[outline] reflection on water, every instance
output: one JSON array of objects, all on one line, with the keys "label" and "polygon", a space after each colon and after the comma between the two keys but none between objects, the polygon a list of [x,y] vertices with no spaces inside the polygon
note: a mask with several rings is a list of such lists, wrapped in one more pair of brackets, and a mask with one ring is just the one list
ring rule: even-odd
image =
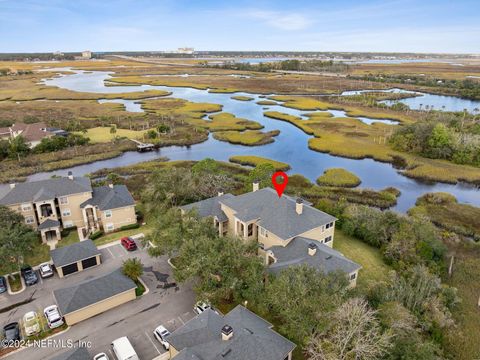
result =
[{"label": "reflection on water", "polygon": [[[140,153],[134,152],[127,152],[115,158],[46,173],[38,173],[30,176],[29,180],[47,178],[53,175],[63,175],[72,170],[77,176],[102,169],[129,165],[166,156],[172,160],[198,160],[208,157],[226,161],[233,155],[257,155],[288,163],[292,168],[290,173],[299,173],[314,181],[327,168],[340,167],[356,173],[361,179],[363,188],[382,189],[392,186],[402,191],[396,209],[404,212],[414,205],[417,198],[427,192],[450,192],[462,202],[480,205],[480,192],[473,186],[462,184],[456,185],[437,183],[423,183],[403,176],[390,164],[378,162],[370,159],[357,160],[338,157],[309,150],[308,145],[309,136],[299,129],[289,123],[268,118],[263,115],[263,107],[255,103],[263,98],[263,96],[241,93],[235,94],[253,97],[253,101],[238,101],[231,99],[232,94],[219,94],[197,89],[142,85],[138,86],[124,86],[106,87],[104,82],[110,75],[105,72],[84,73],[80,72],[74,75],[68,75],[45,81],[46,84],[77,91],[110,93],[131,92],[155,89],[171,91],[172,97],[181,98],[195,102],[209,102],[223,105],[223,111],[234,114],[238,117],[254,120],[262,124],[266,131],[278,129],[280,133],[273,143],[257,147],[235,145],[215,140],[211,135],[206,142],[188,147],[170,146],[155,152]],[[275,105],[267,108],[272,111],[279,111],[304,118],[306,112]],[[134,100],[119,100],[123,104],[133,107]],[[345,117],[345,113],[331,110],[332,115]],[[377,121],[379,120],[365,118],[361,121]]]}]

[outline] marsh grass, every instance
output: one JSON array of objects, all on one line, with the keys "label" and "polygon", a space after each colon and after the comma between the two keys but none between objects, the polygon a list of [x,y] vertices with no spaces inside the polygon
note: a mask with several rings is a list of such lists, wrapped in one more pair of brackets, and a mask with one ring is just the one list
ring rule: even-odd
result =
[{"label": "marsh grass", "polygon": [[342,187],[354,187],[359,186],[361,182],[360,178],[353,173],[346,170],[342,168],[331,168],[324,171],[323,175],[317,179],[317,184],[325,186]]},{"label": "marsh grass", "polygon": [[264,132],[256,130],[247,130],[242,132],[236,131],[218,131],[213,134],[214,138],[221,141],[225,141],[234,144],[239,144],[249,146],[253,146],[262,145],[274,142],[274,137],[278,135],[281,132],[278,130],[268,132]]},{"label": "marsh grass", "polygon": [[267,163],[273,165],[276,170],[285,171],[289,170],[290,166],[289,164],[270,159],[262,157],[250,155],[239,155],[237,156],[233,156],[229,158],[229,161],[238,164],[250,166],[256,166]]}]

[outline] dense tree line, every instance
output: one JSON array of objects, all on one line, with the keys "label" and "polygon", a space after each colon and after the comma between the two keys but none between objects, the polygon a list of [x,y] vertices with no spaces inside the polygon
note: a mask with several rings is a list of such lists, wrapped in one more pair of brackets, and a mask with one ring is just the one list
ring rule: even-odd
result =
[{"label": "dense tree line", "polygon": [[293,59],[291,60],[264,62],[256,64],[247,63],[227,63],[220,65],[209,65],[209,67],[228,69],[233,70],[252,71],[269,72],[274,70],[297,71],[326,72],[345,72],[350,68],[347,64],[330,60],[326,61],[318,60],[301,60]]},{"label": "dense tree line", "polygon": [[[334,213],[345,231],[380,249],[385,258],[394,268],[385,281],[374,282],[367,288],[348,289],[346,276],[340,272],[326,274],[308,266],[291,267],[276,275],[269,274],[263,259],[257,256],[257,244],[230,237],[220,237],[211,219],[199,218],[194,210],[182,216],[177,206],[214,195],[232,180],[234,191],[242,191],[252,179],[258,179],[264,187],[273,171],[268,165],[255,168],[242,181],[232,173],[222,172],[215,161],[207,159],[196,164],[192,169],[167,167],[160,169],[152,176],[144,196],[149,211],[154,214],[154,230],[149,240],[157,246],[148,250],[155,256],[167,254],[173,258],[175,278],[181,282],[192,281],[198,298],[219,305],[242,303],[270,321],[274,320],[279,331],[297,344],[309,359],[319,360],[348,359],[385,359],[392,360],[415,359],[443,359],[442,344],[444,330],[454,325],[450,312],[457,302],[456,290],[442,284],[437,274],[442,268],[444,249],[435,228],[427,221],[361,206],[350,206],[343,201],[336,202]],[[209,187],[190,188],[200,174],[211,176],[213,180]]]},{"label": "dense tree line", "polygon": [[439,121],[433,121],[417,122],[413,124],[398,127],[389,140],[393,148],[400,151],[412,152],[429,158],[450,160],[456,163],[480,166],[480,127],[474,119],[468,128],[463,120],[456,120],[447,124]]},{"label": "dense tree line", "polygon": [[458,80],[456,79],[442,79],[434,77],[429,77],[413,75],[391,74],[371,74],[363,76],[350,76],[350,78],[355,79],[363,80],[386,83],[391,83],[412,84],[414,85],[441,88],[455,89],[460,97],[476,100],[480,99],[480,82],[469,79]]},{"label": "dense tree line", "polygon": [[58,151],[69,147],[85,145],[89,143],[89,138],[79,134],[70,134],[66,137],[60,136],[55,136],[48,138],[43,138],[40,143],[31,149],[21,134],[15,138],[0,140],[0,159],[2,160],[8,158],[18,158],[23,157],[31,153],[42,153]]}]

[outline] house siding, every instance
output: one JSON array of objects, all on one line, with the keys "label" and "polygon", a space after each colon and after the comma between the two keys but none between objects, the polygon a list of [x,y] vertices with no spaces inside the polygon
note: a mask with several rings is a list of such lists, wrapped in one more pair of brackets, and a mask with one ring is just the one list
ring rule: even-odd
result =
[{"label": "house siding", "polygon": [[[103,227],[104,232],[109,232],[117,230],[123,226],[132,224],[136,223],[135,207],[133,205],[131,206],[121,208],[102,211],[99,210],[99,217]],[[113,228],[108,230],[107,229],[107,224],[113,224]],[[106,217],[106,212],[111,211],[111,217]]]}]

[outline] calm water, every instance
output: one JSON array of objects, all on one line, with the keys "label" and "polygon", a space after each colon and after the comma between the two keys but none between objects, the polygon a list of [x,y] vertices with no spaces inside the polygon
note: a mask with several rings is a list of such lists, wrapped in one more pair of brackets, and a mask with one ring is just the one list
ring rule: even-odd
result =
[{"label": "calm water", "polygon": [[[72,170],[78,176],[102,169],[128,165],[161,157],[167,157],[172,160],[198,160],[209,157],[225,161],[232,155],[257,155],[288,163],[292,168],[289,173],[299,173],[314,181],[325,169],[333,167],[342,167],[357,174],[362,180],[362,187],[379,190],[391,186],[402,191],[396,210],[404,212],[414,205],[416,198],[427,192],[450,192],[462,202],[480,205],[480,191],[473,186],[462,184],[455,185],[438,183],[428,184],[407,178],[389,164],[378,162],[370,159],[356,160],[337,157],[309,150],[308,145],[309,136],[299,129],[288,123],[263,117],[264,108],[303,117],[303,112],[278,105],[263,107],[254,103],[262,98],[257,95],[238,93],[234,95],[254,96],[255,100],[246,102],[231,99],[232,94],[217,94],[206,91],[186,88],[175,88],[160,86],[125,86],[105,87],[104,82],[109,76],[107,72],[79,73],[45,81],[46,84],[77,91],[110,93],[131,92],[153,89],[169,90],[172,97],[181,98],[196,102],[209,102],[223,105],[223,111],[258,122],[265,126],[266,131],[278,129],[280,133],[274,143],[257,147],[249,147],[217,141],[211,135],[208,141],[188,147],[171,146],[163,148],[156,152],[142,153],[128,152],[116,158],[56,171],[31,175],[28,179],[33,180],[47,178],[53,175],[63,175]],[[130,107],[134,101],[117,100]],[[343,112],[329,111],[336,116],[345,116]],[[374,119],[363,119],[373,123]]]}]

